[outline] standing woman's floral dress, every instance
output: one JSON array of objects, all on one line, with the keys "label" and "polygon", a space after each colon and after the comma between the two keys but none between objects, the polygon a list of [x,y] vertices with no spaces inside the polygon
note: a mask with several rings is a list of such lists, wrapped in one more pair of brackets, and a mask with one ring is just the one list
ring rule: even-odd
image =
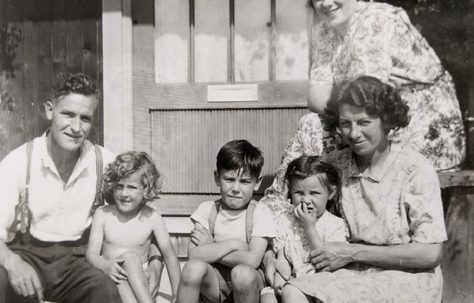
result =
[{"label": "standing woman's floral dress", "polygon": [[[392,141],[408,145],[428,158],[437,170],[453,168],[462,162],[465,152],[465,139],[461,113],[451,76],[442,66],[436,54],[419,32],[411,23],[404,10],[384,3],[371,3],[358,1],[356,11],[349,21],[346,35],[342,37],[324,23],[315,22],[311,37],[311,73],[310,82],[319,81],[331,81],[336,84],[341,81],[354,79],[361,75],[374,76],[385,82],[400,88],[402,97],[409,105],[411,118],[409,126],[393,134]],[[289,162],[303,154],[312,155],[320,155],[325,152],[332,152],[336,147],[333,137],[325,131],[317,113],[309,113],[302,118],[294,135],[283,154],[283,160],[272,185],[267,191],[267,195],[287,195],[283,177]]]},{"label": "standing woman's floral dress", "polygon": [[[359,170],[352,152],[348,149],[336,152],[330,155],[328,160],[342,171],[341,188],[341,203],[343,216],[348,226],[350,235],[349,242],[386,246],[414,243],[441,243],[447,239],[439,184],[436,172],[427,159],[417,152],[392,144],[390,152],[385,161],[363,172]],[[288,282],[306,294],[317,298],[325,302],[411,302],[430,303],[441,302],[443,281],[439,265],[435,269],[389,270],[365,264],[353,263],[346,267],[332,272],[322,272],[297,278]],[[400,259],[401,266],[404,260]]]},{"label": "standing woman's floral dress", "polygon": [[409,126],[394,134],[392,139],[408,145],[431,160],[436,169],[448,169],[459,165],[464,157],[465,145],[462,118],[451,75],[442,66],[436,54],[416,28],[412,25],[404,10],[384,3],[370,3],[358,1],[355,14],[350,18],[346,34],[343,38],[324,23],[318,23],[313,27],[311,57],[312,55],[311,81],[332,81],[338,83],[345,80],[351,80],[361,75],[372,76],[400,88],[402,97],[409,105],[411,118]]}]

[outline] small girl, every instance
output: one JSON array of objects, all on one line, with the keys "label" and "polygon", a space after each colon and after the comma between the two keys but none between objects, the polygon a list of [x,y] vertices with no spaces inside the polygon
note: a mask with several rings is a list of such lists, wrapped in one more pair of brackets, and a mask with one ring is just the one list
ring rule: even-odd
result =
[{"label": "small girl", "polygon": [[[291,205],[286,213],[276,221],[283,226],[287,233],[282,238],[274,242],[274,249],[277,253],[277,260],[291,268],[292,278],[313,274],[324,268],[315,268],[310,261],[309,255],[312,250],[322,246],[323,242],[330,241],[346,242],[346,228],[343,219],[334,215],[325,209],[335,211],[339,189],[339,178],[337,170],[331,165],[321,161],[320,156],[302,156],[290,162],[285,177],[288,183]],[[281,295],[283,287],[287,281],[276,271],[274,278],[273,290],[268,287],[262,290],[261,303],[277,302],[275,292]],[[292,300],[283,293],[283,302],[292,302]]]},{"label": "small girl", "polygon": [[173,292],[173,297],[176,298],[177,289],[179,281],[180,271],[178,259],[172,247],[169,236],[161,216],[157,210],[147,205],[147,202],[156,199],[161,188],[161,182],[160,175],[151,159],[146,153],[132,151],[118,155],[114,161],[108,166],[104,176],[104,186],[103,193],[106,201],[111,204],[98,208],[94,213],[88,247],[86,255],[88,261],[107,275],[117,284],[121,296],[124,303],[134,302],[145,303],[150,303],[154,302],[150,293],[144,270],[147,268],[149,258],[148,254],[153,235],[154,236],[159,250],[166,263]]}]

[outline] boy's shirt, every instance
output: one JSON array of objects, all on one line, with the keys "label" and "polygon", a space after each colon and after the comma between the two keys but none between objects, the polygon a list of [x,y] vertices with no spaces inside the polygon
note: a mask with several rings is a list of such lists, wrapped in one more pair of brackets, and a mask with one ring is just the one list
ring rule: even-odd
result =
[{"label": "boy's shirt", "polygon": [[[218,242],[235,239],[247,242],[246,237],[246,215],[247,209],[243,210],[231,210],[225,209],[221,206],[217,214],[214,229],[214,241]],[[261,203],[257,203],[255,206],[253,218],[252,237],[270,238],[271,239],[277,237],[277,227],[271,210],[265,205]],[[213,207],[215,207],[214,201],[207,201],[202,203],[201,203],[191,216],[191,220],[200,224],[207,230],[209,231],[209,218]]]}]

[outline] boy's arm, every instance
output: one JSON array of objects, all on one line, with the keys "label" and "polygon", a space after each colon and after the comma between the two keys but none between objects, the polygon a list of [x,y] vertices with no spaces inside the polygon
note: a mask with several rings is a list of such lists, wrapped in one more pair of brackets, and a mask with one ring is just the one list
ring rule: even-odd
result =
[{"label": "boy's arm", "polygon": [[247,244],[241,241],[237,240],[230,240],[218,242],[211,242],[208,240],[202,241],[203,238],[212,239],[212,237],[209,232],[202,225],[195,221],[195,226],[191,234],[191,240],[188,249],[188,255],[190,259],[198,259],[204,261],[208,263],[214,263],[218,261],[223,257],[234,251],[241,249],[247,248]]},{"label": "boy's arm", "polygon": [[256,268],[259,266],[265,253],[266,249],[268,245],[268,239],[261,237],[252,237],[247,249],[240,249],[230,253],[218,260],[222,264],[228,266],[234,266],[240,264],[247,265]]},{"label": "boy's arm", "polygon": [[153,232],[160,251],[164,259],[167,268],[170,281],[171,282],[173,298],[177,298],[177,291],[181,272],[178,259],[174,250],[172,246],[168,232],[160,214],[155,211],[153,218]]}]

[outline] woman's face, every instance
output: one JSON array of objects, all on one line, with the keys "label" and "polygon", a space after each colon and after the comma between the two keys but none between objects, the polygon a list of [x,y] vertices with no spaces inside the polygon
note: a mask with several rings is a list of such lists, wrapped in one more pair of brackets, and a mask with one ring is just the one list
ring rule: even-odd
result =
[{"label": "woman's face", "polygon": [[330,26],[335,27],[346,24],[350,17],[355,13],[357,0],[312,0],[313,6],[316,13],[322,20],[324,22]]},{"label": "woman's face", "polygon": [[341,104],[338,109],[339,113],[339,126],[343,139],[349,146],[354,153],[362,157],[370,157],[377,151],[382,151],[385,146],[387,146],[388,139],[386,137],[384,130],[383,121],[377,116],[368,115],[364,107],[348,104]]}]

